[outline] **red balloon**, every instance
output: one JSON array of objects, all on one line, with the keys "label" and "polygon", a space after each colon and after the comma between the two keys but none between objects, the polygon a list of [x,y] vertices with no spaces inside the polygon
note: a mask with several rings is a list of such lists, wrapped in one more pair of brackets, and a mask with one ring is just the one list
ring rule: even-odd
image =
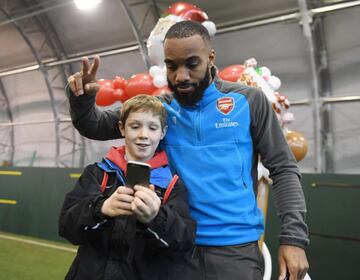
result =
[{"label": "red balloon", "polygon": [[126,95],[130,98],[139,94],[146,94],[150,95],[157,89],[153,84],[153,78],[147,73],[139,73],[141,74],[136,74],[131,77],[128,81],[126,87],[125,86]]},{"label": "red balloon", "polygon": [[158,89],[154,91],[152,95],[155,96],[161,95],[163,94],[170,93],[172,92],[166,85],[165,87],[159,88]]},{"label": "red balloon", "polygon": [[242,65],[231,65],[221,70],[218,74],[220,78],[224,80],[233,82],[237,82],[240,76],[245,69],[246,68]]},{"label": "red balloon", "polygon": [[165,14],[170,14],[174,15],[179,16],[187,20],[192,20],[202,22],[206,20],[208,20],[208,15],[196,6],[188,3],[182,2],[176,2],[168,8],[165,12]]},{"label": "red balloon", "polygon": [[101,86],[99,90],[96,95],[96,104],[99,106],[108,106],[113,104],[116,100],[114,95],[114,91],[116,91],[112,88],[107,86]]},{"label": "red balloon", "polygon": [[120,76],[116,76],[114,80],[113,81],[113,87],[116,89],[125,89],[127,83],[126,79]]},{"label": "red balloon", "polygon": [[122,89],[115,89],[115,91],[113,93],[114,98],[119,101],[123,103],[124,102],[128,99],[128,98],[124,90]]},{"label": "red balloon", "polygon": [[101,86],[106,86],[112,88],[114,88],[114,85],[112,80],[104,79],[99,79],[97,82],[101,88]]},{"label": "red balloon", "polygon": [[194,8],[194,5],[188,3],[182,2],[177,2],[168,7],[168,8],[165,12],[165,14],[171,14],[179,16],[181,13],[185,13],[184,12]]}]

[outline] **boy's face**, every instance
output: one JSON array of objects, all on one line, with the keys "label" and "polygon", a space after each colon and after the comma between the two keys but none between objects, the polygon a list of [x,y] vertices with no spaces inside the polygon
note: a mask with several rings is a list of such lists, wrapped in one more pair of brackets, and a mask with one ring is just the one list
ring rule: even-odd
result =
[{"label": "boy's face", "polygon": [[120,123],[120,130],[122,134],[125,138],[125,150],[127,161],[131,160],[136,161],[145,162],[152,158],[157,148],[160,141],[164,136],[166,131],[166,126],[163,130],[161,127],[160,117],[155,115],[151,112],[133,112],[129,114],[129,115],[124,125]]}]

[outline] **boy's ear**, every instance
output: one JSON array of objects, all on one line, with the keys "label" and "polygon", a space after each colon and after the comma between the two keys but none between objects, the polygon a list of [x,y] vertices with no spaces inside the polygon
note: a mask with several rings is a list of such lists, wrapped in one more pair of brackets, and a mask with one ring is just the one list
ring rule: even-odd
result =
[{"label": "boy's ear", "polygon": [[121,121],[119,121],[118,124],[119,129],[123,137],[124,137],[125,128]]},{"label": "boy's ear", "polygon": [[164,128],[162,130],[162,134],[160,139],[162,140],[166,134],[168,127],[169,126],[164,126]]}]

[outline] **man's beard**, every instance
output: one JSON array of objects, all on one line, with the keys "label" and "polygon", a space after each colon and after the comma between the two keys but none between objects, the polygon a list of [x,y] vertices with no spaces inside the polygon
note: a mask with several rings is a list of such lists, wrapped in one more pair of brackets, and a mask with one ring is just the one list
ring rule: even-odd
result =
[{"label": "man's beard", "polygon": [[186,106],[193,106],[203,97],[204,93],[204,92],[209,85],[210,81],[210,72],[208,67],[207,69],[203,79],[197,84],[198,83],[190,83],[194,88],[194,92],[193,93],[185,94],[179,93],[178,89],[177,88],[178,86],[187,85],[188,83],[186,83],[175,85],[171,83],[168,78],[168,87],[174,92],[174,96],[175,98],[181,105]]}]

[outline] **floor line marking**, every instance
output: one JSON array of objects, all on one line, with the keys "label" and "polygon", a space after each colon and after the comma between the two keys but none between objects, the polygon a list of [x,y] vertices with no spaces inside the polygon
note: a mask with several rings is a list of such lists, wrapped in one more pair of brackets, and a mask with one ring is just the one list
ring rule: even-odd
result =
[{"label": "floor line marking", "polygon": [[56,245],[43,242],[36,241],[28,239],[10,236],[2,234],[0,234],[0,238],[5,239],[21,242],[34,245],[50,248],[64,251],[73,252],[77,252],[77,250],[63,246]]}]

